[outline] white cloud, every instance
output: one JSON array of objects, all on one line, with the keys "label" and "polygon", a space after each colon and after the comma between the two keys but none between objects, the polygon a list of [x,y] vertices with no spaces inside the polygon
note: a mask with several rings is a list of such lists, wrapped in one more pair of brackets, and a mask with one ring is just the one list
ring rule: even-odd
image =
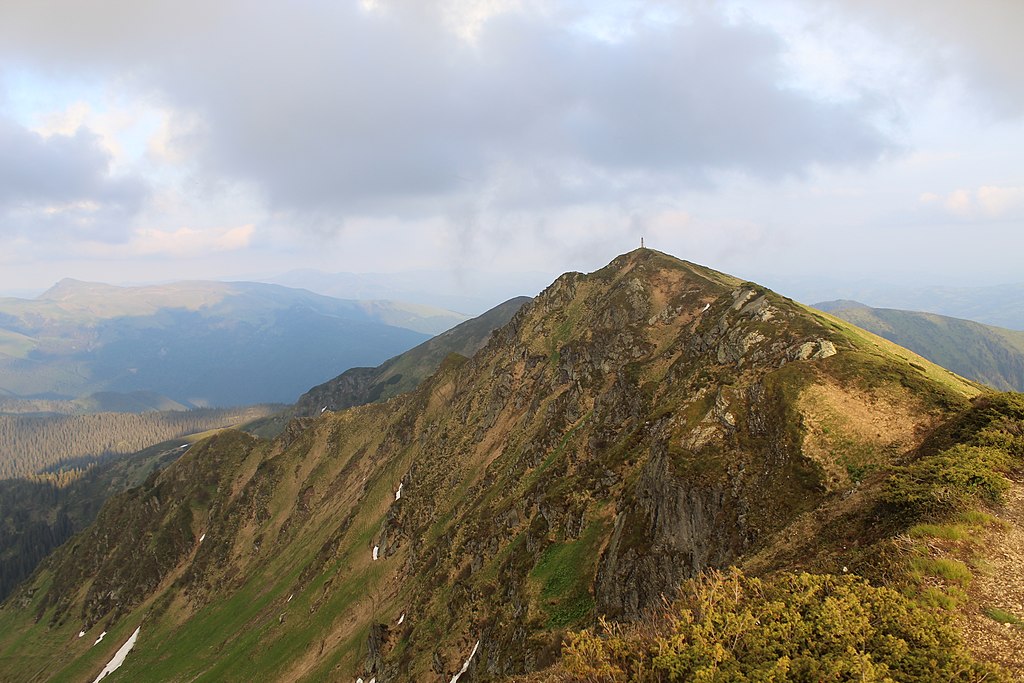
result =
[{"label": "white cloud", "polygon": [[950,193],[946,198],[944,204],[949,211],[955,214],[965,216],[969,214],[972,208],[972,199],[967,190],[959,189]]},{"label": "white cloud", "polygon": [[[1002,116],[1024,117],[1024,79],[1020,79],[1020,66],[1024,61],[1024,43],[1021,39],[1021,28],[1024,24],[1024,2],[1012,0],[831,0],[831,4],[841,9],[844,19],[865,21],[875,33],[886,37],[904,51],[906,60],[928,65],[938,77],[951,76],[963,80],[983,101],[975,101],[983,109]],[[821,0],[812,0],[815,7],[821,7]]]},{"label": "white cloud", "polygon": [[251,243],[255,227],[250,224],[235,227],[198,229],[185,227],[170,231],[148,228],[138,229],[124,250],[126,253],[145,256],[158,255],[180,257],[200,256],[213,252],[233,251],[247,248]]},{"label": "white cloud", "polygon": [[982,186],[977,189],[976,194],[977,202],[985,213],[994,217],[1000,217],[1015,209],[1024,206],[1024,186],[1001,187],[997,186]]},{"label": "white cloud", "polygon": [[926,206],[940,206],[949,213],[959,218],[967,218],[975,220],[986,219],[1001,219],[1014,214],[1024,207],[1024,186],[1006,186],[985,185],[972,189],[959,188],[946,194],[926,192],[919,195],[919,202]]}]

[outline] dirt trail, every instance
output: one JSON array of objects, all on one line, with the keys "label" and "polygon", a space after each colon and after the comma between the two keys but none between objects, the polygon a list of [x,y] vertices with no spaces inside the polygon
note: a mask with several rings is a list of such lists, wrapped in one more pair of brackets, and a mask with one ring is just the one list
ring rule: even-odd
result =
[{"label": "dirt trail", "polygon": [[987,609],[1001,609],[1024,621],[1024,482],[1014,482],[1006,497],[1006,505],[999,516],[1009,525],[1006,530],[993,532],[989,538],[985,558],[990,567],[984,572],[977,572],[969,590],[970,599],[967,618],[962,623],[965,640],[972,651],[980,658],[998,663],[1011,671],[1017,679],[1024,680],[1024,624],[1015,625],[999,623],[983,613]]}]

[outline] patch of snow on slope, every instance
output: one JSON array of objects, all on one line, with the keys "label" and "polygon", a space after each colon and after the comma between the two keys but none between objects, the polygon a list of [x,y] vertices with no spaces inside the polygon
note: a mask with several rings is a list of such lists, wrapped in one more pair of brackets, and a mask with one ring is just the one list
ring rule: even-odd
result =
[{"label": "patch of snow on slope", "polygon": [[204,533],[200,536],[199,543],[201,543],[204,541],[206,534]]},{"label": "patch of snow on slope", "polygon": [[94,643],[94,646],[98,644],[102,641],[105,636],[107,632],[103,631],[99,636]]},{"label": "patch of snow on slope", "polygon": [[372,559],[376,562],[379,558],[379,545],[375,545],[372,552]]},{"label": "patch of snow on slope", "polygon": [[85,634],[85,631],[83,630],[78,634],[78,638],[82,638]]},{"label": "patch of snow on slope", "polygon": [[117,670],[123,663],[129,652],[131,651],[135,644],[141,628],[140,625],[115,654],[115,655],[92,683],[97,683],[103,678]]},{"label": "patch of snow on slope", "polygon": [[457,683],[458,679],[467,671],[470,664],[477,651],[480,641],[478,640],[474,646],[469,656],[465,661],[460,671],[454,674],[450,682],[448,683]]},{"label": "patch of snow on slope", "polygon": [[402,491],[403,483],[400,483],[400,484],[395,494],[395,499],[396,501],[400,499]]},{"label": "patch of snow on slope", "polygon": [[397,625],[401,625],[404,621],[405,617],[405,613],[402,613],[400,617],[397,622]]}]

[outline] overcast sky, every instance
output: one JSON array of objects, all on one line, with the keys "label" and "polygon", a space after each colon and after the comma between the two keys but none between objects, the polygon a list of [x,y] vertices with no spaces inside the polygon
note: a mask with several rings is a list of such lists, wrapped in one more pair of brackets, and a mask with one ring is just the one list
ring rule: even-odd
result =
[{"label": "overcast sky", "polygon": [[36,0],[0,4],[0,293],[41,290],[62,277],[119,282],[268,276],[296,268],[362,272],[416,269],[559,272],[594,269],[640,243],[746,278],[774,283],[822,279],[927,284],[1024,282],[1024,42],[1024,3],[1019,0],[753,0],[736,2],[464,0],[294,0],[271,2],[191,0]]}]

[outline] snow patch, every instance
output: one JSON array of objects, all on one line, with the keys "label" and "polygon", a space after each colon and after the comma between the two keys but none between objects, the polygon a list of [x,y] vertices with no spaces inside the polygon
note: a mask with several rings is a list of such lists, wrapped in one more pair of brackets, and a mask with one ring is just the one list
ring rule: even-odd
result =
[{"label": "snow patch", "polygon": [[457,683],[458,679],[467,671],[470,664],[478,649],[480,642],[479,639],[474,646],[469,656],[465,661],[460,671],[454,674],[449,683]]},{"label": "snow patch", "polygon": [[135,644],[140,631],[141,625],[134,632],[115,654],[115,655],[92,683],[97,683],[103,678],[117,670],[123,663],[127,655],[131,651]]},{"label": "snow patch", "polygon": [[294,596],[294,594],[290,594],[286,602],[289,603],[291,602]]},{"label": "snow patch", "polygon": [[701,309],[701,313],[706,312],[710,307],[710,303],[706,303],[704,307]]},{"label": "snow patch", "polygon": [[323,406],[325,407],[322,407],[320,413],[322,414],[327,410],[327,406]]},{"label": "snow patch", "polygon": [[396,501],[400,499],[401,497],[402,489],[404,484],[402,483],[401,482],[395,494],[395,499]]},{"label": "snow patch", "polygon": [[404,621],[405,617],[405,613],[402,613],[400,617],[397,622],[398,625],[401,625]]},{"label": "snow patch", "polygon": [[79,632],[78,637],[78,638],[82,638],[85,634],[85,631],[83,630]]},{"label": "snow patch", "polygon": [[379,558],[379,545],[375,545],[372,552],[372,559],[376,562]]},{"label": "snow patch", "polygon": [[94,643],[94,646],[100,643],[103,639],[107,633],[106,631],[103,631],[99,636]]},{"label": "snow patch", "polygon": [[204,532],[199,539],[199,543],[202,543],[204,540],[206,535]]}]

